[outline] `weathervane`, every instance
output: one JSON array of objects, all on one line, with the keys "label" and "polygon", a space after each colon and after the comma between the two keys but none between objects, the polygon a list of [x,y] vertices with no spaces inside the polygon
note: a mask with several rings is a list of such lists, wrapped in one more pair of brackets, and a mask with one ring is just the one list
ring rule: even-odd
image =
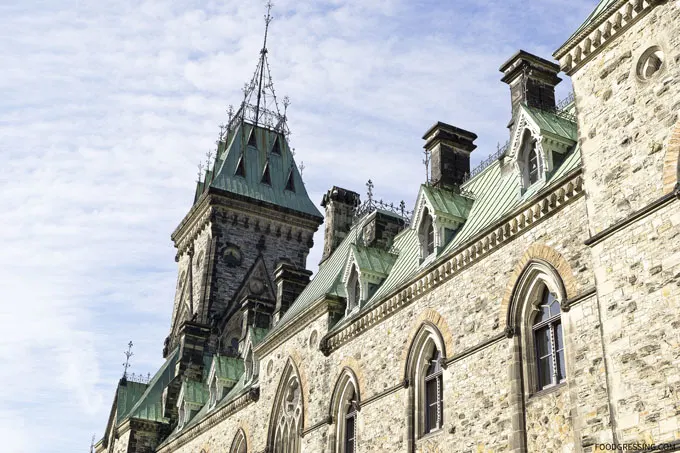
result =
[{"label": "weathervane", "polygon": [[127,371],[130,366],[131,366],[129,362],[130,357],[134,355],[135,354],[131,352],[131,350],[133,346],[133,342],[131,340],[128,344],[128,350],[124,352],[124,353],[126,357],[126,361],[123,365],[124,367],[124,371],[123,378],[126,379],[127,377]]}]

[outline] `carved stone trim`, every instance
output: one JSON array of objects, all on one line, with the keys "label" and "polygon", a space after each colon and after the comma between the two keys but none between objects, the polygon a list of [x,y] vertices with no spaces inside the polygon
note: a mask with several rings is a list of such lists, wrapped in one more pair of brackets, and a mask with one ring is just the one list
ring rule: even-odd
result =
[{"label": "carved stone trim", "polygon": [[611,5],[601,16],[599,20],[591,24],[569,40],[552,55],[560,62],[561,69],[570,76],[574,73],[594,55],[608,43],[614,40],[625,29],[665,0],[619,0]]},{"label": "carved stone trim", "polygon": [[180,433],[179,436],[167,443],[160,445],[156,451],[159,453],[173,451],[189,442],[227,418],[251,403],[259,400],[259,387],[254,387],[248,389],[238,397],[230,403],[209,413],[204,420],[193,426],[187,428]]}]

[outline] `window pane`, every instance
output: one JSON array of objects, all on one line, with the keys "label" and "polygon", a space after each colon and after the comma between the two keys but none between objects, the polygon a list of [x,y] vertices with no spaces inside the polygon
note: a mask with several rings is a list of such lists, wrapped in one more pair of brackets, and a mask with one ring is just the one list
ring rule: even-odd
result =
[{"label": "window pane", "polygon": [[550,331],[549,326],[545,326],[545,327],[535,330],[535,338],[537,358],[543,358],[551,354],[550,339]]},{"label": "window pane", "polygon": [[564,350],[557,352],[556,356],[558,376],[557,375],[558,382],[560,382],[566,378],[566,371],[564,355]]},{"label": "window pane", "polygon": [[345,453],[354,453],[354,447],[355,417],[353,416],[346,419],[345,434]]},{"label": "window pane", "polygon": [[550,305],[550,315],[551,317],[560,314],[560,305],[558,301],[551,295],[552,301]]},{"label": "window pane", "polygon": [[437,414],[438,408],[436,402],[435,404],[431,405],[426,408],[427,413],[426,416],[426,421],[425,432],[430,432],[434,430],[438,427],[437,424]]},{"label": "window pane", "polygon": [[538,370],[539,386],[539,390],[553,383],[552,382],[553,368],[552,361],[552,357],[550,354],[548,357],[542,358],[538,360]]},{"label": "window pane", "polygon": [[436,379],[426,381],[426,405],[430,405],[435,403],[437,399],[437,386]]},{"label": "window pane", "polygon": [[564,349],[563,336],[561,322],[558,321],[558,322],[554,324],[554,328],[556,339],[556,350],[562,350]]},{"label": "window pane", "polygon": [[550,317],[550,307],[546,305],[541,305],[539,308],[539,312],[536,316],[534,323],[535,324],[548,320]]}]

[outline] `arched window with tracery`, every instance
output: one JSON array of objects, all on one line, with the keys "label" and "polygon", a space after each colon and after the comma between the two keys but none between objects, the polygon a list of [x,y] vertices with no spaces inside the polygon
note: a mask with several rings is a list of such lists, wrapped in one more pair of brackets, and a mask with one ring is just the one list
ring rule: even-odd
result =
[{"label": "arched window with tracery", "polygon": [[274,409],[270,423],[269,438],[270,450],[274,453],[300,453],[300,434],[303,424],[303,404],[302,391],[298,373],[293,363],[289,361],[284,370],[277,392]]},{"label": "arched window with tracery", "polygon": [[339,453],[357,453],[357,424],[360,407],[360,403],[358,386],[356,378],[354,374],[349,368],[345,368],[342,373],[336,384],[335,389],[331,402],[331,414],[335,424],[333,447],[332,451]]},{"label": "arched window with tracery", "polygon": [[524,392],[529,395],[565,382],[568,372],[565,354],[566,350],[562,319],[561,301],[567,300],[563,283],[557,271],[550,264],[537,260],[530,263],[522,274],[515,290],[511,315],[512,321],[521,334],[518,338],[521,345],[524,381],[523,388]]},{"label": "arched window with tracery", "polygon": [[443,403],[445,351],[443,342],[440,332],[432,325],[428,323],[422,326],[415,338],[411,347],[407,364],[407,378],[411,384],[411,389],[413,429],[417,438],[436,431],[442,428],[444,419],[444,407]]},{"label": "arched window with tracery", "polygon": [[232,443],[229,453],[247,453],[247,443],[244,431],[241,429],[239,429]]}]

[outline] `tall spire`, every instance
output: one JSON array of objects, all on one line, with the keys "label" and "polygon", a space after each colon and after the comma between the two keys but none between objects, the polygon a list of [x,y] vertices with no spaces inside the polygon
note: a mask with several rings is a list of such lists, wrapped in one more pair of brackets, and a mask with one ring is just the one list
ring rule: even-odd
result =
[{"label": "tall spire", "polygon": [[265,26],[263,44],[257,66],[250,83],[245,84],[243,90],[244,96],[240,108],[230,120],[227,127],[228,132],[241,122],[244,121],[282,133],[289,134],[289,130],[286,123],[286,113],[289,102],[287,98],[284,99],[284,109],[282,113],[278,105],[267,57],[268,52],[267,43],[269,26],[273,18],[271,14],[272,4],[270,0],[266,5]]}]

